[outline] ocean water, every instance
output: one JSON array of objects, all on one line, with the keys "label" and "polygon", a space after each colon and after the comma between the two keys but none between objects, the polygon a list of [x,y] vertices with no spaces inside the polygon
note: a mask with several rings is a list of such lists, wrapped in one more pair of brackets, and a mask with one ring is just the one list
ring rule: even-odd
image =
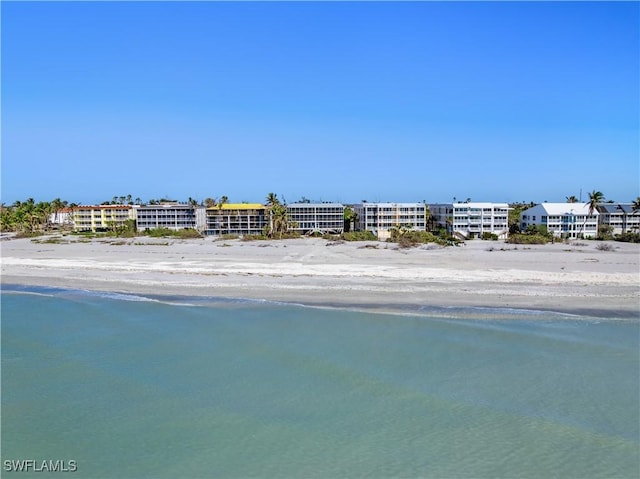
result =
[{"label": "ocean water", "polygon": [[185,298],[148,298],[130,295],[5,286],[2,293],[2,477],[48,477],[45,472],[10,472],[12,461],[33,460],[37,469],[43,461],[72,461],[77,471],[62,476],[100,478],[205,478],[375,478],[408,477],[451,478],[637,478],[640,474],[640,320],[603,320],[545,313],[491,310],[433,310],[404,315],[380,314],[259,302]]}]

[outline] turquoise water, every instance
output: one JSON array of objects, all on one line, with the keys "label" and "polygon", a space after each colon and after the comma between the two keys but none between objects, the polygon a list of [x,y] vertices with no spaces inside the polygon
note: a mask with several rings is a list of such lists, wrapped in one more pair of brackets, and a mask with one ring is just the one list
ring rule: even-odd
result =
[{"label": "turquoise water", "polygon": [[481,311],[483,317],[517,316],[517,320],[475,319],[481,310],[454,310],[458,318],[421,315],[390,315],[255,302],[178,298],[158,299],[63,290],[5,287],[2,294],[2,477],[47,477],[45,473],[10,473],[4,461],[21,459],[77,461],[77,471],[71,477],[187,477],[347,478],[357,477],[510,478],[571,478],[637,477],[640,473],[639,361],[640,321],[632,320],[609,321],[540,313]]}]

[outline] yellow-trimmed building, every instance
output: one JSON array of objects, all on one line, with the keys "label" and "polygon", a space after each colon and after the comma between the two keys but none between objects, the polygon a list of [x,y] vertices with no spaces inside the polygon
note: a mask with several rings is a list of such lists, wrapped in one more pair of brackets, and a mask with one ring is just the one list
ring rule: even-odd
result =
[{"label": "yellow-trimmed building", "polygon": [[70,218],[75,231],[102,231],[125,225],[127,221],[136,219],[135,208],[130,205],[81,205],[73,208],[70,213]]},{"label": "yellow-trimmed building", "polygon": [[257,235],[262,234],[264,229],[268,224],[268,214],[266,206],[258,203],[226,203],[218,206],[206,208],[206,234],[216,236],[231,234],[234,235]]}]

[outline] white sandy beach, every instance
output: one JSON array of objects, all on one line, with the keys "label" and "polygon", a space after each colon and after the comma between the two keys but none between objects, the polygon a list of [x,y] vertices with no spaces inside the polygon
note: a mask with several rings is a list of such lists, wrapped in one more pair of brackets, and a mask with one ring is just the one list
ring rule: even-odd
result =
[{"label": "white sandy beach", "polygon": [[60,244],[46,243],[46,238],[1,241],[2,283],[64,287],[145,294],[207,296],[272,300],[318,305],[330,305],[393,310],[419,306],[473,306],[535,309],[598,315],[602,317],[640,317],[640,244],[610,243],[614,251],[599,251],[595,241],[526,246],[476,240],[459,247],[442,247],[427,245],[411,249],[397,249],[395,244],[379,242],[334,243],[321,239],[302,239],[275,241],[214,240],[210,238],[189,240],[140,238],[83,240],[67,235]]}]

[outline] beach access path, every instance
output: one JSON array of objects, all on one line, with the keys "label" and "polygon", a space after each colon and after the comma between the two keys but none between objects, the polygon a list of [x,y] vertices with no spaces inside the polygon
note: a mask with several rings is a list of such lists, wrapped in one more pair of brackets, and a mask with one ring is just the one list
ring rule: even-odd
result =
[{"label": "beach access path", "polygon": [[[488,307],[547,310],[605,317],[640,318],[640,244],[583,240],[543,245],[513,245],[498,241],[471,240],[458,247],[441,247],[433,244],[404,249],[387,242],[343,242],[312,238],[261,241],[155,238],[146,237],[85,239],[74,235],[11,239],[0,241],[2,283],[59,287],[143,294],[205,296],[272,300],[305,304],[396,311],[419,307]],[[602,244],[611,245],[611,252],[597,249]]]}]

